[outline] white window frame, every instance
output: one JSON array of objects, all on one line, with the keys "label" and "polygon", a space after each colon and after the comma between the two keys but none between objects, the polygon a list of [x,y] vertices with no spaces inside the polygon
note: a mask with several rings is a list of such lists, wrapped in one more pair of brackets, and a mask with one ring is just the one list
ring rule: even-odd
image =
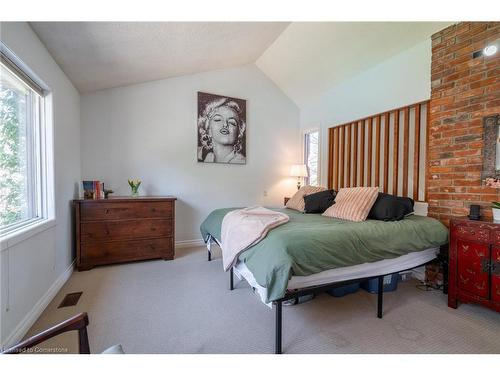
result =
[{"label": "white window frame", "polygon": [[35,124],[27,128],[27,137],[32,139],[35,146],[28,151],[28,163],[31,163],[31,180],[36,182],[28,185],[28,189],[36,189],[35,194],[27,194],[33,200],[29,206],[37,211],[37,216],[8,226],[2,229],[0,233],[0,243],[2,251],[38,233],[56,225],[54,190],[54,146],[53,135],[54,131],[53,116],[53,97],[50,89],[31,69],[4,44],[0,41],[0,56],[11,72],[17,76],[31,87],[36,87],[40,96],[35,102],[35,108],[30,109],[30,115],[39,114],[29,122]]},{"label": "white window frame", "polygon": [[[306,135],[311,133],[318,132],[318,186],[322,186],[322,177],[321,169],[322,165],[321,160],[322,162],[322,138],[321,127],[318,125],[312,126],[307,128],[302,131],[301,136],[302,158],[301,156],[302,163],[306,164]],[[307,185],[309,182],[309,177],[304,181]]]}]

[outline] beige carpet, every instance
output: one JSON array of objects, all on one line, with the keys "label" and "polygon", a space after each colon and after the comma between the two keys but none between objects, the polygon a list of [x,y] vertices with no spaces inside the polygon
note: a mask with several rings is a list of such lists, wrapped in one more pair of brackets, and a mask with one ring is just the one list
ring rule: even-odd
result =
[{"label": "beige carpet", "polygon": [[[150,261],[103,267],[84,272],[75,272],[30,331],[29,336],[78,312],[87,311],[90,318],[89,334],[91,351],[97,353],[114,344],[121,343],[127,353],[272,353],[274,340],[274,312],[260,302],[245,282],[236,283],[236,290],[228,291],[228,274],[223,272],[220,256],[207,263],[205,248],[180,249],[174,261]],[[383,320],[376,319],[376,296],[363,291],[336,299],[324,293],[312,301],[296,306],[284,307],[284,326],[283,349],[285,353],[500,353],[500,314],[478,306],[461,304],[456,311],[447,307],[445,295],[437,291],[424,292],[416,288],[416,281],[401,282],[397,291],[385,294]],[[77,352],[77,334],[68,333],[47,342],[46,346],[62,348],[62,351]],[[77,306],[56,309],[66,293],[84,291]]]}]

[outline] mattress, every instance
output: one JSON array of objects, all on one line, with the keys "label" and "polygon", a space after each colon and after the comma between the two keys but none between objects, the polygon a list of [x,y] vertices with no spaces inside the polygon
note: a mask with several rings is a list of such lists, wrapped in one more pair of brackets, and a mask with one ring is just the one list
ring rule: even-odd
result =
[{"label": "mattress", "polygon": [[[294,276],[288,281],[287,290],[294,290],[323,285],[336,282],[389,274],[417,267],[436,258],[439,248],[435,247],[421,251],[409,253],[396,258],[386,259],[370,263],[365,263],[357,265],[327,270],[307,276]],[[240,280],[245,279],[258,295],[263,303],[271,307],[273,303],[266,303],[267,289],[257,283],[255,278],[244,262],[239,261],[234,268],[234,273]]]}]

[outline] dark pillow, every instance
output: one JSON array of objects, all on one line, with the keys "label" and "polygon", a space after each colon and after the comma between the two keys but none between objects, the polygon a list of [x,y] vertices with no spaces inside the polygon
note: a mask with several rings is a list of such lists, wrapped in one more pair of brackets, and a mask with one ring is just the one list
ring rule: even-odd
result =
[{"label": "dark pillow", "polygon": [[323,213],[324,211],[335,203],[335,198],[336,194],[335,190],[327,190],[319,192],[304,196],[305,208],[304,213]]},{"label": "dark pillow", "polygon": [[[413,201],[409,198],[398,197],[393,195],[383,193],[379,193],[377,199],[371,209],[368,216],[369,219],[389,221],[395,221],[402,220],[405,216],[413,211]],[[409,211],[411,207],[411,212]]]},{"label": "dark pillow", "polygon": [[398,201],[403,204],[405,211],[405,216],[407,216],[414,213],[414,200],[410,198],[406,197],[397,197]]}]

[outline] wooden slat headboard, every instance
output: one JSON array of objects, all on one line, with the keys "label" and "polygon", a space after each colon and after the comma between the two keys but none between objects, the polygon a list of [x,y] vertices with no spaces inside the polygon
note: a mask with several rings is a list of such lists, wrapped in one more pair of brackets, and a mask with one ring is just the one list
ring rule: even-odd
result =
[{"label": "wooden slat headboard", "polygon": [[427,128],[429,101],[424,101],[337,126],[328,129],[329,140],[328,148],[329,152],[328,165],[328,187],[337,189],[344,187],[367,186],[380,186],[380,191],[392,194],[411,197],[416,201],[426,201],[426,168]]}]

